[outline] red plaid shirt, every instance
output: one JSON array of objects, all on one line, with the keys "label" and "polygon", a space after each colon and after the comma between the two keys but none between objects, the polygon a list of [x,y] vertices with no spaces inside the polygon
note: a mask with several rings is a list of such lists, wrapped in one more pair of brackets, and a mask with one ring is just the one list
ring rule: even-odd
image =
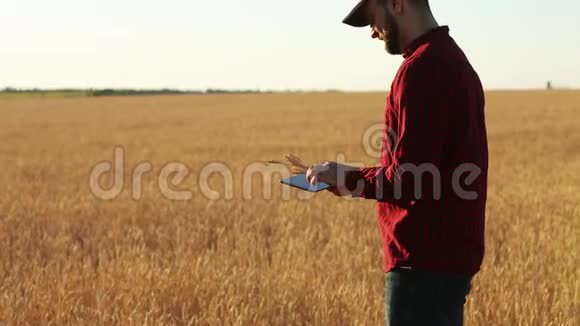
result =
[{"label": "red plaid shirt", "polygon": [[362,197],[378,200],[378,220],[383,242],[385,267],[386,271],[400,266],[449,273],[474,274],[478,272],[484,256],[484,236],[488,157],[484,109],[484,92],[479,78],[462,51],[450,36],[448,27],[444,26],[432,30],[415,40],[403,54],[404,60],[392,84],[386,104],[384,142],[380,166],[361,169],[347,175],[346,184],[350,190],[363,185]]}]

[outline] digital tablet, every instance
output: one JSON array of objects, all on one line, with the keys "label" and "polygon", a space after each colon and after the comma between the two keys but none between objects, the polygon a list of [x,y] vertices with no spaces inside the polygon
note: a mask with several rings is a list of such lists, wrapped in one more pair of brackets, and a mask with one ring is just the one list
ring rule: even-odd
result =
[{"label": "digital tablet", "polygon": [[330,188],[330,185],[320,182],[314,186],[309,183],[307,179],[305,174],[298,174],[298,175],[280,180],[281,183],[307,191],[312,192],[318,192]]}]

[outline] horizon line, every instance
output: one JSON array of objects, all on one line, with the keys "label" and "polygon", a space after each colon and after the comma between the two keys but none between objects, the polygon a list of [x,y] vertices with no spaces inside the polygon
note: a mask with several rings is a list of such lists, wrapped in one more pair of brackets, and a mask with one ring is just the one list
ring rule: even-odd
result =
[{"label": "horizon line", "polygon": [[[211,87],[200,89],[163,87],[155,88],[125,87],[49,87],[45,88],[35,87],[19,87],[5,86],[0,89],[0,93],[64,92],[93,92],[97,91],[128,92],[159,92],[191,94],[197,94],[202,93],[206,94],[219,93],[319,93],[332,92],[355,93],[373,93],[388,92],[388,89],[344,89],[338,88],[318,89],[314,88],[306,89],[295,89],[291,88],[285,89],[276,88],[272,89],[248,88],[233,88]],[[554,91],[563,90],[580,90],[580,88],[572,87],[556,87],[549,89],[545,87],[491,87],[483,89],[486,91],[535,91],[550,90]]]}]

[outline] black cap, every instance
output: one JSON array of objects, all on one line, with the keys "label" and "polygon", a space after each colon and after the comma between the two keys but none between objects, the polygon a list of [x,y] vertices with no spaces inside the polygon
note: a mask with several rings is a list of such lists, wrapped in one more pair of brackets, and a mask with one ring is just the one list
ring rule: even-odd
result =
[{"label": "black cap", "polygon": [[361,0],[343,20],[343,23],[355,27],[364,27],[370,25],[368,18],[367,7],[367,0]]}]

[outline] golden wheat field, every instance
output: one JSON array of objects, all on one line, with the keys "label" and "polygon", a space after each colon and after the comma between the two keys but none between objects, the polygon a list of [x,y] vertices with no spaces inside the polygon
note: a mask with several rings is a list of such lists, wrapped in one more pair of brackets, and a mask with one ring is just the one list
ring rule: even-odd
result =
[{"label": "golden wheat field", "polygon": [[[271,196],[264,191],[259,174],[246,181],[244,170],[265,160],[280,159],[284,153],[294,153],[310,163],[342,157],[348,162],[375,164],[362,145],[365,130],[382,121],[384,93],[283,94],[88,98],[82,97],[0,97],[0,325],[144,325],[379,325],[383,323],[383,263],[374,202],[337,198],[326,192],[307,199],[293,189],[288,198],[277,181],[279,175],[269,175]],[[580,325],[580,92],[574,91],[488,92],[487,113],[490,155],[486,258],[481,272],[476,277],[466,308],[466,325]],[[89,174],[99,162],[112,161],[116,146],[124,149],[123,192],[113,200],[103,201],[90,192]],[[179,201],[166,198],[158,183],[162,169],[170,162],[181,162],[190,172],[181,183],[170,185],[170,191],[191,191],[191,200]],[[135,200],[133,168],[147,161],[153,170],[143,176],[140,200]],[[221,174],[202,175],[212,163],[229,169],[233,183],[226,185]],[[201,183],[205,178],[215,197],[209,198]],[[114,182],[111,175],[101,179],[103,188]]]}]

